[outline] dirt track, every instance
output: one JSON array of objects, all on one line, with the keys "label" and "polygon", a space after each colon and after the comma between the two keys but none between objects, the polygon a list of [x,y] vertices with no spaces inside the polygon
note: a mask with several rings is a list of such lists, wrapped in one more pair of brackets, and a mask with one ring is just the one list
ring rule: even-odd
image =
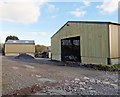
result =
[{"label": "dirt track", "polygon": [[[116,72],[107,72],[95,70],[92,70],[84,68],[77,67],[61,66],[64,64],[57,62],[53,62],[46,60],[42,59],[24,60],[17,60],[12,57],[2,57],[2,85],[3,89],[2,94],[4,95],[8,94],[9,95],[48,95],[60,95],[64,94],[69,95],[81,95],[79,94],[86,95],[117,95],[118,93],[118,73]],[[25,91],[26,89],[26,92],[22,92]]]}]

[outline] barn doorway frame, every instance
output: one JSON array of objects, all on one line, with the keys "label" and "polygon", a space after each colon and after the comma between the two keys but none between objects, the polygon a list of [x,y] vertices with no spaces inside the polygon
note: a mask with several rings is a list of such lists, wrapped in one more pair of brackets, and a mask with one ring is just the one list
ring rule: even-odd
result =
[{"label": "barn doorway frame", "polygon": [[80,36],[74,36],[76,37],[72,37],[61,39],[61,61],[65,61],[63,62],[67,61],[80,62],[81,62],[81,54],[80,41]]}]

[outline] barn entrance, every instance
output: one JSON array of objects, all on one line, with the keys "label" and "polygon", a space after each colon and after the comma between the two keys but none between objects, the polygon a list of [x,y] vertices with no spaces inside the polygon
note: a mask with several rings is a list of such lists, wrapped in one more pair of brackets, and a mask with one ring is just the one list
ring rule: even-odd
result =
[{"label": "barn entrance", "polygon": [[80,36],[76,36],[78,37],[73,37],[69,38],[61,39],[61,60],[64,61],[70,61],[81,62],[80,51]]}]

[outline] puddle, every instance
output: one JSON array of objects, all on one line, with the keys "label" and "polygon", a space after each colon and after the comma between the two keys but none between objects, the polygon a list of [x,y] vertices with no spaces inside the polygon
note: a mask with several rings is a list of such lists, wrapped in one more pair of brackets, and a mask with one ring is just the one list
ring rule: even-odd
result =
[{"label": "puddle", "polygon": [[55,83],[56,81],[51,79],[45,78],[39,78],[38,81],[45,83],[46,82]]},{"label": "puddle", "polygon": [[36,67],[28,65],[23,65],[27,68],[34,69]]}]

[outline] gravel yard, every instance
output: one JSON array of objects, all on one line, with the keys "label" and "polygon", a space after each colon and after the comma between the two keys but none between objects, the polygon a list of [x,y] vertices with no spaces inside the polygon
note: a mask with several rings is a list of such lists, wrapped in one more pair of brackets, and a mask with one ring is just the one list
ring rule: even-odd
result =
[{"label": "gravel yard", "polygon": [[2,94],[5,95],[118,95],[120,94],[118,90],[119,90],[118,83],[119,83],[118,76],[119,76],[118,72],[108,72],[90,69],[78,67],[63,66],[64,64],[60,62],[56,62],[43,59],[39,59],[25,60],[14,59],[13,57],[2,57]]}]

